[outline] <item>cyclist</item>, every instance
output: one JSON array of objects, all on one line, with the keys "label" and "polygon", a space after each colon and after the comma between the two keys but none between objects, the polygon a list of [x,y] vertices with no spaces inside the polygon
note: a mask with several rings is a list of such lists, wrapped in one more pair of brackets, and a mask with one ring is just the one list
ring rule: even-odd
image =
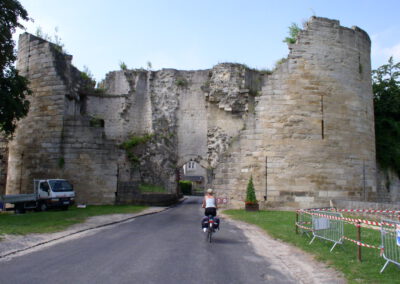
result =
[{"label": "cyclist", "polygon": [[[208,218],[211,214],[212,218],[216,216],[217,210],[217,204],[215,196],[213,194],[213,190],[210,188],[208,188],[203,200],[202,204],[202,208],[205,208],[205,212],[204,213],[205,217],[203,218],[202,225],[204,231],[206,231],[205,225],[208,223]],[[217,222],[218,220],[217,227],[219,224],[219,219],[217,218],[215,218],[216,220]]]},{"label": "cyclist", "polygon": [[213,195],[213,190],[210,188],[208,188],[203,200],[202,207],[203,208],[205,208],[205,212],[204,215],[206,216],[210,216],[211,214],[214,218],[216,216],[216,212],[217,208],[216,198]]}]

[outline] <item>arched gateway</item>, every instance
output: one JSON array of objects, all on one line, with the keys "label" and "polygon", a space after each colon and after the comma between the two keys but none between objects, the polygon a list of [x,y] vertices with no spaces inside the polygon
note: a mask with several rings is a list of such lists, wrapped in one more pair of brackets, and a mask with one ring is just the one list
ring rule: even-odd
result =
[{"label": "arched gateway", "polygon": [[376,173],[372,95],[370,77],[370,40],[367,34],[358,28],[341,27],[338,21],[312,17],[294,44],[289,45],[289,57],[272,72],[264,72],[250,69],[240,64],[218,64],[209,70],[187,71],[164,69],[159,71],[139,70],[125,70],[110,72],[102,83],[102,90],[94,90],[71,63],[71,56],[63,54],[52,44],[29,34],[20,35],[17,69],[30,80],[33,93],[29,115],[20,121],[15,137],[9,144],[7,193],[28,191],[34,178],[53,177],[67,178],[73,182],[80,201],[91,203],[114,203],[118,190],[142,183],[161,186],[172,193],[176,191],[176,171],[187,161],[194,160],[207,170],[210,182],[219,196],[226,197],[232,207],[242,206],[247,182],[252,174],[258,199],[268,206],[291,207],[326,206],[331,198],[373,199],[376,189]]}]

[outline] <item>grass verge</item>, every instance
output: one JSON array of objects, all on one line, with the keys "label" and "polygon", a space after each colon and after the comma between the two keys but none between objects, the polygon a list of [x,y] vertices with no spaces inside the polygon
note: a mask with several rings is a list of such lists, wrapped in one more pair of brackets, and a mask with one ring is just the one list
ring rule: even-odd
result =
[{"label": "grass verge", "polygon": [[48,233],[61,231],[72,225],[84,222],[89,217],[101,215],[131,213],[135,213],[143,210],[147,208],[146,206],[120,205],[104,205],[94,206],[95,205],[82,208],[71,207],[66,211],[53,210],[45,212],[27,212],[26,214],[0,213],[0,241],[2,234],[16,234],[23,235],[33,233]]},{"label": "grass verge", "polygon": [[[393,264],[389,264],[385,271],[381,274],[379,273],[385,262],[383,258],[379,256],[379,250],[370,248],[362,248],[362,262],[357,262],[357,246],[349,241],[345,241],[342,245],[337,245],[332,252],[329,252],[334,243],[316,238],[313,243],[309,245],[311,238],[304,234],[295,234],[295,212],[279,211],[270,211],[248,212],[241,210],[225,210],[224,213],[235,219],[259,226],[271,236],[296,246],[309,253],[313,254],[317,260],[325,262],[328,265],[342,272],[350,283],[400,283],[400,269]],[[380,232],[370,229],[362,228],[362,242],[376,246],[380,246]],[[344,235],[355,240],[356,234],[356,229],[354,225],[349,224],[345,224],[344,231]]]}]

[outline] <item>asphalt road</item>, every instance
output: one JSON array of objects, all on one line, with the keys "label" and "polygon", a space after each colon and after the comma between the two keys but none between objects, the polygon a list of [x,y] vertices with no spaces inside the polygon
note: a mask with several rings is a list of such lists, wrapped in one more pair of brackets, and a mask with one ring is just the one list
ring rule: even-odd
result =
[{"label": "asphalt road", "polygon": [[202,217],[202,211],[200,207],[201,199],[192,197],[181,204],[166,211],[156,214],[137,218],[125,223],[103,229],[95,234],[62,243],[6,261],[0,261],[0,283],[160,283],[297,283],[291,277],[271,268],[269,262],[256,254],[240,229],[221,220],[221,230],[215,234],[212,243],[206,242],[206,237],[200,227],[200,221]]}]

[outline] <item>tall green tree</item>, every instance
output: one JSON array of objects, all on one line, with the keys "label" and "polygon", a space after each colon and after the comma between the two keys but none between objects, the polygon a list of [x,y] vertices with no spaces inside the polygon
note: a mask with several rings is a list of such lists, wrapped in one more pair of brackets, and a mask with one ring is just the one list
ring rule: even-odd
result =
[{"label": "tall green tree", "polygon": [[377,69],[372,71],[372,75],[374,99],[375,126],[377,159],[382,168],[391,168],[400,174],[400,63],[394,63],[391,56],[387,64],[382,65]]},{"label": "tall green tree", "polygon": [[27,114],[29,107],[29,102],[25,96],[31,93],[28,87],[28,82],[24,77],[20,76],[14,66],[16,58],[15,49],[15,43],[11,36],[15,32],[16,28],[24,28],[19,20],[29,20],[27,11],[23,7],[17,0],[1,0],[0,3],[0,132],[2,132],[7,136],[11,136],[15,130],[16,126],[16,122]]},{"label": "tall green tree", "polygon": [[252,176],[250,176],[250,178],[248,182],[246,193],[246,197],[245,202],[247,204],[257,204],[257,198],[256,200],[255,190],[254,188]]}]

